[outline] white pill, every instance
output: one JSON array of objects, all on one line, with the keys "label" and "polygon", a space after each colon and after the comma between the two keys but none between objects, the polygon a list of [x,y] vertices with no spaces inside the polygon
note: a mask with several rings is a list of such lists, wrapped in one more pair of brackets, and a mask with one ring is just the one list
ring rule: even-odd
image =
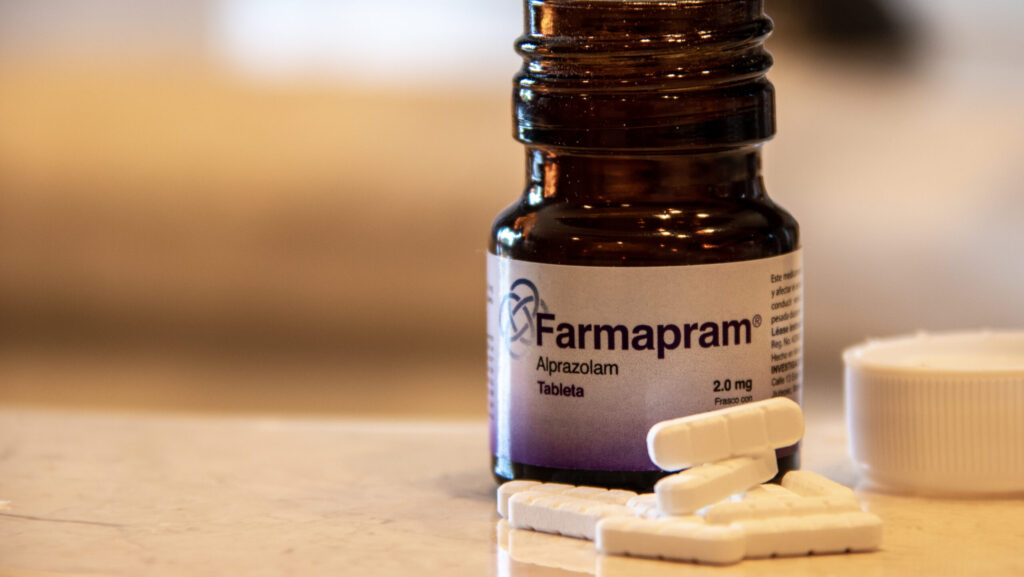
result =
[{"label": "white pill", "polygon": [[772,499],[781,497],[798,498],[799,495],[777,484],[771,483],[764,483],[753,487],[746,491],[739,500],[744,501],[752,501],[757,499],[768,498]]},{"label": "white pill", "polygon": [[681,520],[671,517],[648,519],[633,517],[611,517],[598,523],[595,543],[598,550],[606,554],[648,557],[716,564],[728,564],[737,562],[745,556],[745,537],[742,530],[731,526],[711,526],[690,520]]},{"label": "white pill", "polygon": [[882,522],[877,516],[861,511],[856,512],[822,514],[796,517],[777,517],[732,523],[729,527],[741,529],[746,534],[746,558],[756,558],[778,556],[795,556],[813,554],[838,553],[850,551],[870,551],[880,547],[882,535]]},{"label": "white pill", "polygon": [[654,425],[648,433],[647,442],[650,459],[661,469],[671,471],[706,463],[710,463],[733,457],[754,455],[794,444],[803,436],[804,424],[802,412],[798,404],[784,396],[729,408],[661,422]]},{"label": "white pill", "polygon": [[556,491],[560,494],[578,498],[588,498],[597,493],[605,492],[608,490],[603,488],[588,486],[569,486],[571,487],[563,491]]},{"label": "white pill", "polygon": [[[509,498],[514,494],[532,489],[541,485],[539,481],[519,480],[502,483],[497,489],[497,510],[500,516],[507,519],[508,515],[507,511]],[[561,485],[565,488],[571,487],[571,485]]]},{"label": "white pill", "polygon": [[497,488],[497,510],[501,517],[508,519],[508,500],[515,494],[526,491],[543,492],[554,494],[563,494],[574,497],[590,499],[613,504],[624,505],[632,498],[636,496],[635,492],[623,490],[609,490],[601,487],[579,486],[555,483],[544,483],[527,480],[517,480],[504,483]]},{"label": "white pill", "polygon": [[659,508],[663,514],[676,515],[684,515],[692,513],[703,507],[713,504],[768,480],[777,474],[777,462],[773,450],[756,457],[737,457],[710,464],[697,466],[682,472],[662,478],[655,485]]},{"label": "white pill", "polygon": [[526,491],[515,494],[510,499],[508,505],[508,523],[512,528],[525,529],[593,540],[597,522],[604,518],[614,516],[624,516],[633,517],[633,511],[625,506],[558,494]]},{"label": "white pill", "polygon": [[786,473],[781,482],[782,486],[801,496],[812,497],[824,496],[857,500],[856,493],[851,489],[812,471],[799,470]]},{"label": "white pill", "polygon": [[705,512],[705,520],[711,524],[728,524],[738,521],[786,516],[795,517],[829,513],[836,513],[860,511],[859,503],[845,498],[825,497],[803,497],[795,496],[764,497],[736,502],[724,502],[713,505]]},{"label": "white pill", "polygon": [[635,516],[645,518],[657,518],[661,516],[661,512],[658,508],[656,493],[646,493],[638,495],[627,502],[626,506],[632,510]]},{"label": "white pill", "polygon": [[625,490],[610,490],[602,488],[581,486],[561,493],[563,495],[588,499],[618,505],[626,505],[629,500],[637,496],[636,492]]},{"label": "white pill", "polygon": [[[658,506],[657,497],[656,493],[644,493],[636,496],[630,499],[625,505],[633,511],[636,517],[655,519],[666,516],[661,511]],[[671,516],[677,520],[686,520],[694,522],[703,523],[705,519],[698,515],[688,515],[684,516]]]}]

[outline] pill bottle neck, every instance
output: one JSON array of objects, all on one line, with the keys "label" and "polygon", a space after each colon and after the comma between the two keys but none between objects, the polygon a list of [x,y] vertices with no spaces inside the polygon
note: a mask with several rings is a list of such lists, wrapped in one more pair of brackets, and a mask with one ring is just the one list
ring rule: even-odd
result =
[{"label": "pill bottle neck", "polygon": [[765,76],[773,61],[763,43],[772,30],[772,22],[764,13],[764,0],[525,0],[527,18],[523,34],[515,44],[524,61],[512,87],[516,137],[522,144],[550,149],[602,151],[643,150],[650,152],[738,147],[762,142],[774,135],[774,89]]},{"label": "pill bottle neck", "polygon": [[663,202],[685,200],[740,198],[754,199],[763,196],[761,169],[760,144],[723,150],[696,152],[679,152],[654,154],[557,152],[539,148],[528,148],[526,155],[527,186],[525,191],[528,204],[537,205],[553,202],[617,205],[622,203]]}]

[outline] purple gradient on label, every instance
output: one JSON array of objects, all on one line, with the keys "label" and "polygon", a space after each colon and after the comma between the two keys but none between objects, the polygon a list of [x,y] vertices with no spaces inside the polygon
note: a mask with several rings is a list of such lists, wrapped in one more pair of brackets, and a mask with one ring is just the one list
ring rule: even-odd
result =
[{"label": "purple gradient on label", "polygon": [[[538,422],[538,415],[512,409],[509,424],[509,455],[498,455],[519,463],[546,467],[588,470],[617,471],[655,471],[659,469],[650,461],[646,445],[646,434],[652,424],[636,422],[624,429],[620,426],[613,429],[602,429],[607,423],[593,423],[596,430],[580,438],[578,427],[573,427],[574,415],[567,414],[556,422]],[[573,399],[559,399],[571,413]],[[560,425],[564,430],[564,434],[559,434]]]}]

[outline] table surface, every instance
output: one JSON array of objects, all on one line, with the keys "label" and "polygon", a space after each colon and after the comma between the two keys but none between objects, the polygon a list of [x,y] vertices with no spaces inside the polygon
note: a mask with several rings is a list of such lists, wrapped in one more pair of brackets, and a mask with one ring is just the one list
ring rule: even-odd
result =
[{"label": "table surface", "polygon": [[[494,513],[494,484],[488,472],[486,424],[478,421],[315,420],[0,409],[0,500],[11,501],[0,513],[0,577],[37,577],[51,575],[129,576],[280,575],[405,575],[418,573],[466,575],[718,575],[1024,575],[1024,499],[948,500],[893,496],[857,487],[864,506],[885,520],[883,549],[871,553],[744,561],[725,568],[596,555],[590,542],[509,529]],[[847,455],[841,413],[835,404],[809,411],[803,466],[855,487],[858,478]]]}]

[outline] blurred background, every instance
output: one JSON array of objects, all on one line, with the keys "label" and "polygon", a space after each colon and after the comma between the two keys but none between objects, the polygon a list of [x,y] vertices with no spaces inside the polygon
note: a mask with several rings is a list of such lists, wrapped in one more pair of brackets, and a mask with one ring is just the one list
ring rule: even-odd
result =
[{"label": "blurred background", "polygon": [[[511,138],[511,78],[519,64],[511,43],[521,31],[521,4],[515,0],[293,0],[0,0],[0,404],[161,410],[481,417],[485,416],[484,254],[490,221],[522,188],[522,150]],[[767,185],[772,196],[801,220],[805,250],[806,392],[835,392],[841,385],[840,350],[865,338],[909,331],[1024,326],[1024,180],[1019,173],[1024,156],[1024,4],[1016,0],[834,0],[830,2],[770,0],[779,133],[765,148]]]}]

